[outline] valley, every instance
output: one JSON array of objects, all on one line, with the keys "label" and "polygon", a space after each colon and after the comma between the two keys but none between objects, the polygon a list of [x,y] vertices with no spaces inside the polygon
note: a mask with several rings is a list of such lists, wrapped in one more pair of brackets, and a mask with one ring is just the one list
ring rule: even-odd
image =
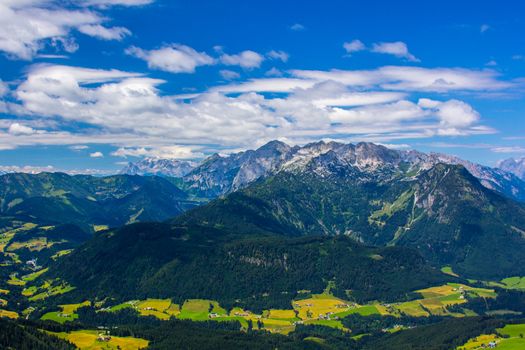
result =
[{"label": "valley", "polygon": [[[203,346],[203,335],[209,337],[210,349],[219,344],[236,348],[257,341],[264,350],[281,344],[285,348],[354,349],[399,348],[425,340],[435,345],[445,342],[460,350],[476,349],[495,340],[500,348],[519,348],[522,343],[518,332],[525,309],[525,268],[514,262],[524,258],[525,206],[486,186],[460,164],[406,163],[406,156],[372,144],[350,146],[320,143],[293,150],[273,142],[252,154],[235,156],[235,171],[261,159],[272,166],[247,180],[221,178],[218,187],[195,189],[187,176],[215,176],[218,162],[225,166],[230,160],[214,157],[177,178],[128,175],[100,178],[54,174],[25,175],[11,174],[0,176],[4,184],[0,224],[0,316],[5,322],[0,326],[38,334],[43,340],[83,349],[158,349],[189,345]],[[451,327],[459,333],[444,341],[438,330]],[[278,160],[268,161],[278,148]]]}]

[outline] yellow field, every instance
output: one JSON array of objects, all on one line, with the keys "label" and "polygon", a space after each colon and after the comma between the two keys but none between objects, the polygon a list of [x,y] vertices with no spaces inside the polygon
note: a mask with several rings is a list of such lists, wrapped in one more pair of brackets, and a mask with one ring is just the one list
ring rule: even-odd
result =
[{"label": "yellow field", "polygon": [[274,319],[264,319],[260,321],[262,321],[264,325],[264,329],[273,333],[287,334],[291,332],[295,329],[295,327],[291,321],[282,320]]},{"label": "yellow field", "polygon": [[72,343],[81,350],[104,350],[108,349],[136,350],[143,349],[147,347],[149,343],[148,341],[143,339],[130,337],[112,337],[107,341],[98,341],[98,331],[90,330],[81,330],[79,331],[74,331],[70,333],[57,333],[49,332],[49,333],[66,340]]},{"label": "yellow field", "polygon": [[[162,320],[167,320],[171,317],[172,313],[171,309],[169,314],[168,311],[171,307],[172,303],[170,299],[147,299],[147,300],[139,302],[135,307],[139,314],[145,316],[153,316],[158,318]],[[178,304],[177,306],[173,308],[178,308]]]},{"label": "yellow field", "polygon": [[109,228],[108,225],[93,225],[93,228],[95,232],[104,231],[102,230],[107,230]]},{"label": "yellow field", "polygon": [[481,335],[477,337],[470,339],[467,343],[462,346],[457,348],[459,350],[459,349],[464,350],[471,350],[478,349],[482,348],[482,345],[485,344],[485,345],[492,341],[496,341],[498,339],[496,335],[492,334],[490,335]]},{"label": "yellow field", "polygon": [[21,280],[14,274],[12,274],[11,276],[10,274],[10,278],[7,282],[8,284],[16,286],[23,286],[27,283],[25,281]]},{"label": "yellow field", "polygon": [[70,304],[58,305],[62,308],[62,312],[66,314],[72,314],[76,312],[80,307],[88,306],[92,305],[90,301],[84,301],[84,302],[76,304]]},{"label": "yellow field", "polygon": [[40,251],[44,249],[47,249],[51,247],[58,242],[49,241],[45,238],[44,237],[42,238],[32,239],[28,241],[21,242],[15,241],[17,242],[12,242],[7,249],[7,251],[15,251],[19,249],[26,248],[30,250],[31,251]]},{"label": "yellow field", "polygon": [[466,296],[470,295],[488,298],[492,298],[496,296],[494,289],[476,288],[461,284],[450,283],[445,285],[428,288],[416,291],[422,295],[424,298],[402,303],[395,303],[390,306],[389,310],[394,316],[398,312],[417,317],[429,316],[429,312],[433,315],[446,315],[458,317],[464,316],[463,314],[451,313],[446,309],[449,306],[466,303]]},{"label": "yellow field", "polygon": [[352,307],[348,303],[342,300],[328,295],[318,296],[314,296],[311,298],[295,301],[293,302],[293,306],[298,312],[298,317],[304,320],[309,319],[315,318],[319,318],[319,315],[326,315],[329,313],[340,313],[348,310]]},{"label": "yellow field", "polygon": [[172,303],[170,299],[147,299],[147,300],[140,302],[137,304],[137,308],[140,310],[149,308],[153,309],[157,311],[163,312],[169,308],[171,304]]},{"label": "yellow field", "polygon": [[525,349],[525,340],[523,336],[525,329],[525,324],[509,324],[502,328],[496,329],[497,334],[481,335],[471,339],[464,345],[457,347],[457,350],[478,350],[487,349],[486,345],[492,341],[496,343],[496,349],[507,350],[518,350]]},{"label": "yellow field", "polygon": [[294,310],[285,310],[275,309],[271,309],[268,314],[268,318],[275,319],[292,319],[296,318],[296,315]]},{"label": "yellow field", "polygon": [[4,318],[2,317],[8,318],[15,319],[19,317],[18,313],[13,311],[4,310],[0,309],[0,318]]}]

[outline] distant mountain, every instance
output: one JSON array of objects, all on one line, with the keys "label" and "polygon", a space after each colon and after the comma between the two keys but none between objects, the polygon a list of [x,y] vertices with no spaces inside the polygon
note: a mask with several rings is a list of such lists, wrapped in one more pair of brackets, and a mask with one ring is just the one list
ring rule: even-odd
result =
[{"label": "distant mountain", "polygon": [[150,158],[146,158],[137,162],[129,163],[120,171],[120,174],[133,175],[152,175],[176,177],[182,177],[189,173],[196,165],[194,162],[169,159]]},{"label": "distant mountain", "polygon": [[521,157],[523,158],[512,158],[504,160],[498,163],[498,168],[499,168],[505,171],[512,173],[518,177],[523,180],[525,180],[525,157]]},{"label": "distant mountain", "polygon": [[179,214],[196,204],[189,200],[186,194],[171,182],[161,177],[148,177],[121,175],[105,177],[96,177],[85,175],[72,176],[61,173],[44,173],[36,174],[12,173],[0,176],[0,216],[16,216],[30,222],[55,224],[60,223],[74,224],[90,230],[95,225],[117,226],[138,221],[164,220]]},{"label": "distant mountain", "polygon": [[[170,164],[175,161],[143,160],[147,166],[140,166],[141,162],[131,164],[123,170],[127,173],[133,173],[134,166],[142,169],[150,167],[157,169],[156,173],[171,176],[182,177],[180,185],[192,193],[202,197],[213,198],[224,195],[245,187],[258,179],[274,175],[280,172],[304,167],[314,159],[322,160],[325,155],[330,154],[343,161],[339,166],[353,168],[381,180],[401,173],[415,175],[440,163],[463,165],[470,172],[481,181],[484,186],[504,194],[508,197],[521,201],[525,201],[525,182],[513,174],[501,169],[496,169],[466,161],[456,157],[435,153],[428,154],[416,151],[400,151],[391,149],[371,143],[345,144],[334,142],[319,142],[308,144],[302,147],[297,146],[291,147],[279,141],[272,141],[256,150],[250,150],[225,156],[216,154],[206,159],[200,164],[187,173],[180,171],[175,176],[173,171],[163,169],[168,167],[159,165],[165,163]],[[322,164],[318,164],[317,172],[323,172]],[[136,171],[137,174],[147,174],[147,171]]]}]

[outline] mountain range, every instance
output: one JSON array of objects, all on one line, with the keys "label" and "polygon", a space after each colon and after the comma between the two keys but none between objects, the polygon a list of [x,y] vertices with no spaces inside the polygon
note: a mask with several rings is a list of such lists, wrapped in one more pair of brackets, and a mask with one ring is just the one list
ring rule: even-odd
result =
[{"label": "mountain range", "polygon": [[334,142],[320,142],[292,147],[280,141],[272,141],[257,149],[236,153],[226,156],[215,154],[198,164],[175,160],[159,159],[148,159],[128,164],[120,173],[133,174],[173,176],[181,178],[181,187],[202,197],[213,198],[238,190],[261,178],[276,174],[281,171],[300,168],[312,160],[328,153],[332,153],[339,160],[341,165],[354,168],[374,176],[385,177],[400,172],[415,175],[440,163],[462,165],[486,187],[502,193],[508,197],[520,201],[525,201],[525,182],[513,173],[499,168],[493,168],[474,163],[452,156],[436,153],[428,154],[412,150],[406,151],[394,150],[372,143],[345,144]]},{"label": "mountain range", "polygon": [[86,175],[71,176],[63,173],[42,173],[38,174],[11,173],[0,176],[0,217],[17,217],[31,222],[53,224],[75,224],[87,231],[92,231],[93,225],[106,226],[119,226],[137,221],[147,221],[164,220],[176,215],[197,204],[188,199],[188,195],[167,179],[160,177],[147,177],[123,175],[119,175],[104,177],[97,177]]},{"label": "mountain range", "polygon": [[[320,290],[327,281],[334,280],[338,297],[344,297],[346,290],[352,290],[356,299],[400,297],[409,290],[398,286],[401,280],[408,286],[431,284],[422,274],[436,281],[438,268],[447,265],[462,276],[479,279],[496,279],[525,274],[525,267],[514,262],[525,260],[525,207],[484,185],[463,166],[430,162],[418,153],[402,153],[368,143],[353,145],[321,143],[304,146],[291,154],[285,144],[274,143],[265,148],[234,158],[241,168],[236,174],[249,174],[253,180],[242,188],[186,212],[163,224],[151,223],[136,224],[101,234],[52,266],[50,274],[79,287],[77,297],[112,295],[125,299],[151,296],[184,299],[192,295],[199,297],[212,296],[226,305],[235,305],[234,300],[241,300],[241,305],[256,308],[269,305],[260,297],[269,293],[274,307],[289,303],[295,289]],[[383,284],[385,273],[381,264],[363,257],[375,255],[394,269],[388,272],[393,279],[388,286]],[[209,167],[231,160],[213,156],[201,166]],[[388,260],[389,253],[407,260],[401,263]],[[258,164],[257,171],[247,173],[247,164]],[[411,273],[402,278],[397,268],[407,269]],[[117,278],[126,282],[126,288],[113,284]],[[379,250],[361,253],[361,249],[372,246]],[[282,150],[277,158],[273,156],[275,148]],[[281,170],[269,173],[278,163]],[[375,292],[363,289],[365,285],[372,286]],[[366,275],[356,274],[365,266]],[[299,266],[311,272],[305,276]],[[195,168],[188,176],[196,176]],[[406,249],[385,251],[386,248]],[[261,174],[257,180],[253,174]]]}]

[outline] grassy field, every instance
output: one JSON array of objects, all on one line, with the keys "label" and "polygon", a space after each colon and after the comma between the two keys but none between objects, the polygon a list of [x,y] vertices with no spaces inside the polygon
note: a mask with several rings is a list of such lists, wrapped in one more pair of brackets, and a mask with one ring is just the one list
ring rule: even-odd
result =
[{"label": "grassy field", "polygon": [[148,341],[143,339],[130,337],[113,337],[112,335],[108,341],[102,341],[98,340],[99,336],[99,331],[93,330],[81,330],[68,333],[57,333],[49,332],[49,333],[72,343],[81,350],[115,350],[119,349],[124,350],[134,350],[143,349],[147,347],[149,343]]},{"label": "grassy field", "polygon": [[195,321],[199,321],[208,320],[210,317],[210,313],[214,313],[222,317],[228,317],[228,312],[224,309],[215,301],[203,299],[190,299],[185,301],[181,308],[178,318],[185,319],[190,319]]},{"label": "grassy field", "polygon": [[115,312],[125,308],[132,308],[138,311],[140,315],[145,316],[153,316],[158,318],[162,320],[167,320],[174,316],[178,316],[181,311],[179,305],[174,303],[169,299],[149,299],[141,301],[140,300],[130,301],[113,306],[106,310],[110,312]]},{"label": "grassy field", "polygon": [[498,283],[493,283],[493,285],[499,286],[503,288],[510,289],[514,289],[525,290],[525,277],[510,277],[502,280]]},{"label": "grassy field", "polygon": [[461,317],[465,315],[457,314],[449,312],[447,308],[449,306],[467,303],[467,297],[474,297],[493,298],[497,296],[493,289],[480,288],[476,288],[465,285],[452,283],[416,291],[424,298],[402,303],[395,303],[387,306],[386,308],[389,314],[396,315],[404,314],[412,316],[420,317],[432,315],[452,316]]},{"label": "grassy field", "polygon": [[56,261],[59,258],[69,254],[74,250],[70,249],[67,249],[65,250],[61,250],[59,251],[55,254],[51,256],[52,259]]},{"label": "grassy field", "polygon": [[66,283],[62,283],[53,285],[54,281],[45,281],[38,289],[39,293],[34,295],[29,298],[29,301],[36,301],[45,299],[51,296],[62,294],[72,291],[76,287],[71,286]]},{"label": "grassy field", "polygon": [[78,316],[75,312],[81,307],[86,306],[90,306],[92,302],[88,301],[83,302],[75,304],[70,304],[60,305],[61,311],[55,312],[49,312],[45,314],[40,318],[43,320],[49,320],[57,322],[62,324],[69,321],[72,321],[78,318]]},{"label": "grassy field", "polygon": [[23,286],[27,283],[26,282],[18,278],[18,275],[15,273],[14,273],[10,275],[10,279],[6,282],[10,285],[17,286]]},{"label": "grassy field", "polygon": [[498,334],[481,335],[470,340],[465,344],[457,348],[457,350],[478,350],[485,349],[484,345],[486,345],[490,342],[494,342],[497,344],[496,349],[503,350],[520,350],[525,349],[525,324],[509,324],[504,327],[496,330]]},{"label": "grassy field", "polygon": [[460,277],[455,273],[453,272],[452,267],[448,266],[445,266],[441,268],[441,271],[446,274],[456,277]]},{"label": "grassy field", "polygon": [[26,241],[17,241],[11,242],[7,248],[7,251],[11,251],[10,252],[25,248],[31,251],[39,251],[50,248],[55,244],[60,242],[49,241],[44,237],[40,237],[42,238],[37,238]]},{"label": "grassy field", "polygon": [[471,316],[475,315],[472,311],[466,310],[462,313],[453,313],[448,311],[447,307],[454,305],[466,303],[468,297],[477,297],[492,298],[496,296],[494,289],[482,288],[476,288],[461,284],[448,283],[444,285],[428,288],[416,291],[422,297],[412,301],[388,304],[379,302],[363,305],[359,305],[336,297],[330,294],[329,288],[321,294],[313,294],[306,298],[293,301],[290,309],[274,309],[266,310],[260,315],[238,308],[234,308],[228,312],[215,301],[203,299],[187,299],[182,306],[173,303],[168,299],[149,299],[141,301],[131,301],[111,307],[105,311],[117,311],[123,308],[130,307],[138,311],[143,316],[154,316],[165,321],[171,317],[196,321],[204,321],[212,319],[216,321],[239,321],[243,328],[247,328],[250,320],[255,330],[259,321],[263,324],[263,329],[272,332],[286,334],[294,330],[297,323],[322,325],[345,330],[340,320],[345,317],[352,314],[359,314],[364,316],[375,315],[389,315],[397,317],[404,315],[423,317],[434,315],[442,315],[458,317]]},{"label": "grassy field", "polygon": [[46,268],[29,274],[21,277],[21,279],[26,282],[34,281],[36,279],[43,274],[48,271],[48,268]]}]

